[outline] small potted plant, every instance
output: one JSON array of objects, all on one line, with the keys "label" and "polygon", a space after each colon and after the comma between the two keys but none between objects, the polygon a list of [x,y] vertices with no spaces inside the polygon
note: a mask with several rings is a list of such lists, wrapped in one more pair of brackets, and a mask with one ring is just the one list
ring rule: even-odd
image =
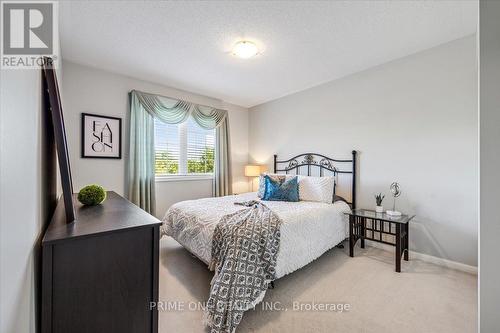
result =
[{"label": "small potted plant", "polygon": [[384,210],[383,209],[382,202],[385,197],[386,196],[381,194],[383,193],[378,193],[380,194],[375,195],[376,203],[376,212],[379,213],[383,213]]},{"label": "small potted plant", "polygon": [[102,186],[95,184],[91,184],[93,185],[88,185],[82,188],[78,194],[78,199],[83,205],[87,205],[91,206],[101,204],[106,198],[106,192]]}]

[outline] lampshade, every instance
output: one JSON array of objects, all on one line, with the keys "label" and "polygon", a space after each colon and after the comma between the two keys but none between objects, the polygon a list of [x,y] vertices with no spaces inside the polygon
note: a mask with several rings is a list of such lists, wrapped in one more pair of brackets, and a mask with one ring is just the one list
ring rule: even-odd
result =
[{"label": "lampshade", "polygon": [[245,168],[244,172],[245,176],[250,177],[257,177],[259,176],[261,171],[261,167],[258,165],[246,165]]}]

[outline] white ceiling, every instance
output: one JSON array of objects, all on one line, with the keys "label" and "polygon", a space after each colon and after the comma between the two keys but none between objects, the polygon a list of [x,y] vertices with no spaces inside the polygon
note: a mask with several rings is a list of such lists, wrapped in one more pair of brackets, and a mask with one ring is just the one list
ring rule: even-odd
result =
[{"label": "white ceiling", "polygon": [[[208,96],[246,107],[252,106],[271,100],[468,35],[475,33],[477,24],[477,1],[291,1],[175,2],[71,1],[60,4],[60,29],[62,54],[65,59]],[[249,60],[237,59],[229,53],[234,42],[242,38],[253,40],[262,48],[262,54]]]}]

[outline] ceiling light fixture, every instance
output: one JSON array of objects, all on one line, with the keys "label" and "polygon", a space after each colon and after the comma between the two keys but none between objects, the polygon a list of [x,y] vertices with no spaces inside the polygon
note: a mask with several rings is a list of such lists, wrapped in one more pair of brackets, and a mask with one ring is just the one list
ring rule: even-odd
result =
[{"label": "ceiling light fixture", "polygon": [[256,44],[250,41],[238,41],[234,46],[232,51],[233,55],[237,56],[244,59],[248,59],[260,53],[259,52]]}]

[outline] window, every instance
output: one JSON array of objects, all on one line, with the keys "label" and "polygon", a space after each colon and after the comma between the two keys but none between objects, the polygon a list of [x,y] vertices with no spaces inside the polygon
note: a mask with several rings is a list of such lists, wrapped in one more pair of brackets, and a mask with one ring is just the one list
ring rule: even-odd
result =
[{"label": "window", "polygon": [[182,176],[193,175],[212,175],[214,171],[214,157],[215,129],[209,130],[201,128],[191,117],[187,121],[180,124],[166,124],[159,120],[155,119],[155,174],[159,176],[165,176],[178,175]]}]

